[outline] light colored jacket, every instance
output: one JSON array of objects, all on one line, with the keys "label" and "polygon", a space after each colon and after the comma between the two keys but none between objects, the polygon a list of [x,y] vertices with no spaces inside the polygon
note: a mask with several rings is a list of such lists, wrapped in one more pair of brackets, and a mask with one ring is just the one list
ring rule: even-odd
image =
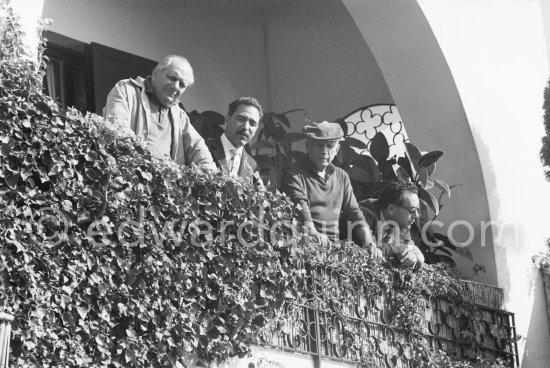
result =
[{"label": "light colored jacket", "polygon": [[[210,150],[217,166],[222,172],[227,173],[231,172],[230,166],[230,162],[226,159],[226,156],[224,148],[220,138],[213,138],[206,141],[206,143]],[[255,181],[254,171],[255,173],[257,166],[256,162],[243,148],[242,156],[238,172],[238,175],[246,180]],[[258,180],[260,180],[258,176]]]},{"label": "light colored jacket", "polygon": [[[104,118],[122,127],[129,128],[139,137],[147,140],[149,130],[148,124],[153,121],[148,97],[145,91],[144,78],[138,77],[134,79],[127,79],[119,81],[109,93],[104,111]],[[202,168],[213,170],[217,170],[216,166],[203,138],[198,133],[191,124],[188,116],[177,104],[169,108],[174,123],[173,132],[173,139],[170,156],[177,164],[186,165],[194,163]]]}]

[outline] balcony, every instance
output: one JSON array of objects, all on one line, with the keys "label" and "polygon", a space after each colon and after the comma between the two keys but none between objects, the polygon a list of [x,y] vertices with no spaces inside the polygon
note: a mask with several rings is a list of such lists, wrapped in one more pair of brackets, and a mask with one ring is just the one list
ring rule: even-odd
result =
[{"label": "balcony", "polygon": [[[501,310],[501,291],[472,283],[458,282],[438,267],[426,267],[417,273],[372,261],[354,244],[344,243],[322,250],[302,231],[294,232],[293,208],[287,198],[278,193],[260,190],[240,181],[215,173],[204,173],[153,160],[140,145],[97,117],[59,109],[55,102],[40,94],[40,79],[27,64],[3,59],[4,96],[0,100],[4,113],[0,129],[5,141],[1,163],[5,173],[0,215],[4,242],[0,256],[0,305],[15,318],[11,335],[11,365],[25,367],[64,366],[138,367],[183,366],[186,351],[193,351],[210,360],[246,354],[249,342],[289,351],[316,364],[358,363],[373,367],[423,367],[443,356],[439,349],[456,358],[484,356],[488,359],[502,358],[509,366],[518,366],[514,315]],[[165,229],[175,224],[176,239]]]},{"label": "balcony", "polygon": [[408,328],[399,327],[400,312],[394,308],[396,301],[394,295],[404,291],[408,284],[395,280],[395,288],[375,296],[357,285],[356,293],[350,293],[344,301],[338,291],[340,277],[345,277],[335,270],[317,269],[309,274],[307,283],[321,302],[310,302],[306,297],[286,306],[283,313],[291,317],[286,323],[265,331],[261,335],[260,343],[283,351],[308,355],[316,367],[337,362],[353,364],[364,364],[369,367],[413,367],[424,366],[422,358],[418,353],[418,346],[434,352],[443,350],[453,359],[475,358],[483,355],[489,361],[499,358],[510,367],[519,367],[514,314],[502,310],[502,289],[469,281],[461,281],[461,294],[466,302],[472,303],[472,310],[445,298],[425,296],[419,303],[425,314],[413,319],[415,325]]},{"label": "balcony", "polygon": [[[459,360],[466,358],[473,360],[482,355],[489,361],[499,358],[509,367],[519,367],[514,314],[502,310],[502,289],[469,281],[460,281],[464,305],[443,297],[423,297],[419,302],[420,309],[411,309],[412,313],[423,310],[424,314],[409,318],[396,309],[397,298],[411,286],[411,281],[393,279],[394,287],[374,295],[357,283],[355,292],[347,293],[340,280],[346,276],[334,268],[309,267],[307,276],[297,290],[296,295],[303,295],[291,303],[286,303],[259,333],[256,343],[265,347],[252,347],[252,358],[235,359],[224,364],[234,367],[249,367],[263,360],[273,363],[318,367],[364,365],[368,367],[424,367],[428,356],[421,351],[435,353],[445,351],[449,357]],[[1,313],[2,324],[0,328],[0,367],[7,367],[10,325],[14,317]],[[429,266],[421,272],[425,274],[437,272]],[[415,275],[410,272],[398,272],[397,275]]]}]

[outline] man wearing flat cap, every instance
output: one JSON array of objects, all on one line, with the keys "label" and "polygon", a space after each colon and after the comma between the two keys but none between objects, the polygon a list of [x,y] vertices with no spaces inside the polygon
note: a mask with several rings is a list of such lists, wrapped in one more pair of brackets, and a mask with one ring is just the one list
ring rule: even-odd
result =
[{"label": "man wearing flat cap", "polygon": [[303,127],[302,133],[306,139],[307,162],[293,164],[284,172],[281,182],[281,190],[289,196],[294,203],[298,204],[298,214],[304,224],[311,232],[319,237],[321,244],[326,245],[330,241],[339,240],[339,221],[341,217],[352,225],[355,237],[362,246],[368,247],[369,252],[378,259],[382,256],[382,252],[376,245],[372,237],[371,232],[360,209],[352,189],[349,177],[345,171],[331,164],[339,149],[339,142],[344,139],[343,131],[338,124],[324,121],[320,123],[311,123]]}]

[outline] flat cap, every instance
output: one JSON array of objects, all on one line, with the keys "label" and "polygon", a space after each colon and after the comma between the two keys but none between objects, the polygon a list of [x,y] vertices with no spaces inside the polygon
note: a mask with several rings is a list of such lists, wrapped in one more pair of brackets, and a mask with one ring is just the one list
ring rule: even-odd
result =
[{"label": "flat cap", "polygon": [[302,133],[306,139],[315,140],[336,140],[340,141],[344,140],[344,134],[342,129],[339,124],[326,121],[319,123],[311,122],[310,124],[303,126]]}]

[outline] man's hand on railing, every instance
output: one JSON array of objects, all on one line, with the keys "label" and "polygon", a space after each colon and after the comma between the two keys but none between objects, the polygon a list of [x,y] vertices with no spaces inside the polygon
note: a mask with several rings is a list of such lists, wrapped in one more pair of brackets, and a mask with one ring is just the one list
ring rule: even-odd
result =
[{"label": "man's hand on railing", "polygon": [[377,246],[373,243],[370,244],[366,246],[366,247],[369,254],[370,258],[378,260],[380,260],[384,258],[382,250]]},{"label": "man's hand on railing", "polygon": [[304,224],[306,230],[313,241],[317,243],[322,247],[328,247],[331,243],[331,241],[327,235],[319,232],[317,231],[312,222],[307,222]]},{"label": "man's hand on railing", "polygon": [[397,257],[402,266],[413,268],[417,268],[421,267],[424,262],[424,257],[418,248],[413,244],[408,244],[402,253]]}]

